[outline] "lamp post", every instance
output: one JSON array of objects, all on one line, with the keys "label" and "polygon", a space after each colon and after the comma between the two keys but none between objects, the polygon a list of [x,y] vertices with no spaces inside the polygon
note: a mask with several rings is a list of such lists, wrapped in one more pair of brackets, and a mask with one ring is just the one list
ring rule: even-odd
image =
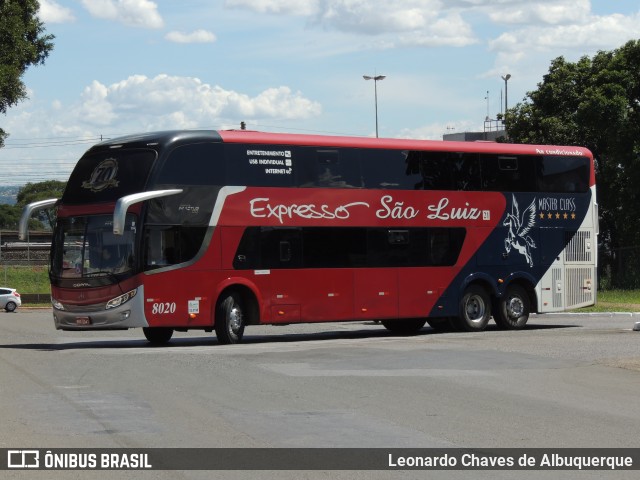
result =
[{"label": "lamp post", "polygon": [[375,110],[376,132],[376,138],[378,138],[378,121],[377,100],[377,81],[381,81],[387,77],[384,75],[377,75],[373,76],[363,75],[364,80],[374,80]]},{"label": "lamp post", "polygon": [[509,74],[505,74],[507,75],[500,77],[504,80],[505,84],[505,113],[504,111],[505,125],[506,123],[506,118],[508,106],[508,93],[507,95],[508,89],[508,81],[511,77],[511,75]]}]

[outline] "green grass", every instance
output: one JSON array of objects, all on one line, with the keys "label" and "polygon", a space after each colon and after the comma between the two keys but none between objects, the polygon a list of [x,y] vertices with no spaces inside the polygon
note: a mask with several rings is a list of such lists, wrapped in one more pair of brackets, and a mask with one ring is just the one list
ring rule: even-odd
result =
[{"label": "green grass", "polygon": [[50,292],[50,288],[48,274],[48,270],[46,266],[0,266],[0,285],[2,286],[16,289],[21,294],[42,293],[46,293]]},{"label": "green grass", "polygon": [[614,311],[619,312],[640,312],[640,290],[604,290],[597,293],[597,305],[578,310],[578,311],[593,312],[610,312]]},{"label": "green grass", "polygon": [[[50,292],[47,266],[0,266],[0,286],[15,288],[20,294],[33,294],[37,293],[41,294]],[[640,290],[606,290],[598,292],[598,302],[596,306],[584,308],[576,311],[583,312],[610,312],[614,311],[631,312],[640,312]]]}]

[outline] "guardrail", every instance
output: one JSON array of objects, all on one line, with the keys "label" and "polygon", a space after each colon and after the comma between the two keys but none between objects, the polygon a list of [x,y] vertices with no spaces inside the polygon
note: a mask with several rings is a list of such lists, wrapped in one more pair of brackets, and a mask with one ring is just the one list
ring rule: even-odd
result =
[{"label": "guardrail", "polygon": [[50,305],[51,297],[50,293],[43,293],[39,294],[21,294],[20,298],[23,306],[29,306],[29,304],[45,304]]}]

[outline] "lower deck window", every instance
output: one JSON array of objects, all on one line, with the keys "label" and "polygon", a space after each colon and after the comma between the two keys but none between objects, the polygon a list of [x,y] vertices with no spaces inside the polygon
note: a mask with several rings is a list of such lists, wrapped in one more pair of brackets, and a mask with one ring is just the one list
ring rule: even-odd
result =
[{"label": "lower deck window", "polygon": [[423,266],[450,266],[455,264],[462,248],[466,232],[464,228],[416,228],[402,229],[372,228],[322,228],[318,227],[301,228],[248,227],[245,231],[234,258],[234,269],[320,268],[418,267]]},{"label": "lower deck window", "polygon": [[149,270],[153,269],[185,262],[193,259],[200,249],[206,232],[206,227],[168,226],[149,226],[146,231],[145,236],[145,270]]}]

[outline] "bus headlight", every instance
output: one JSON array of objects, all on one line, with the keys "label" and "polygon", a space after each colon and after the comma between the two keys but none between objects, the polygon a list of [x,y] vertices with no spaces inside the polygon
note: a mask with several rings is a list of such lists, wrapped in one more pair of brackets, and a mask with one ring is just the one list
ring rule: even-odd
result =
[{"label": "bus headlight", "polygon": [[106,309],[116,308],[125,303],[135,296],[137,292],[137,289],[134,289],[107,302]]},{"label": "bus headlight", "polygon": [[59,310],[64,311],[65,309],[62,303],[58,301],[52,297],[51,300],[51,301],[53,308]]}]

